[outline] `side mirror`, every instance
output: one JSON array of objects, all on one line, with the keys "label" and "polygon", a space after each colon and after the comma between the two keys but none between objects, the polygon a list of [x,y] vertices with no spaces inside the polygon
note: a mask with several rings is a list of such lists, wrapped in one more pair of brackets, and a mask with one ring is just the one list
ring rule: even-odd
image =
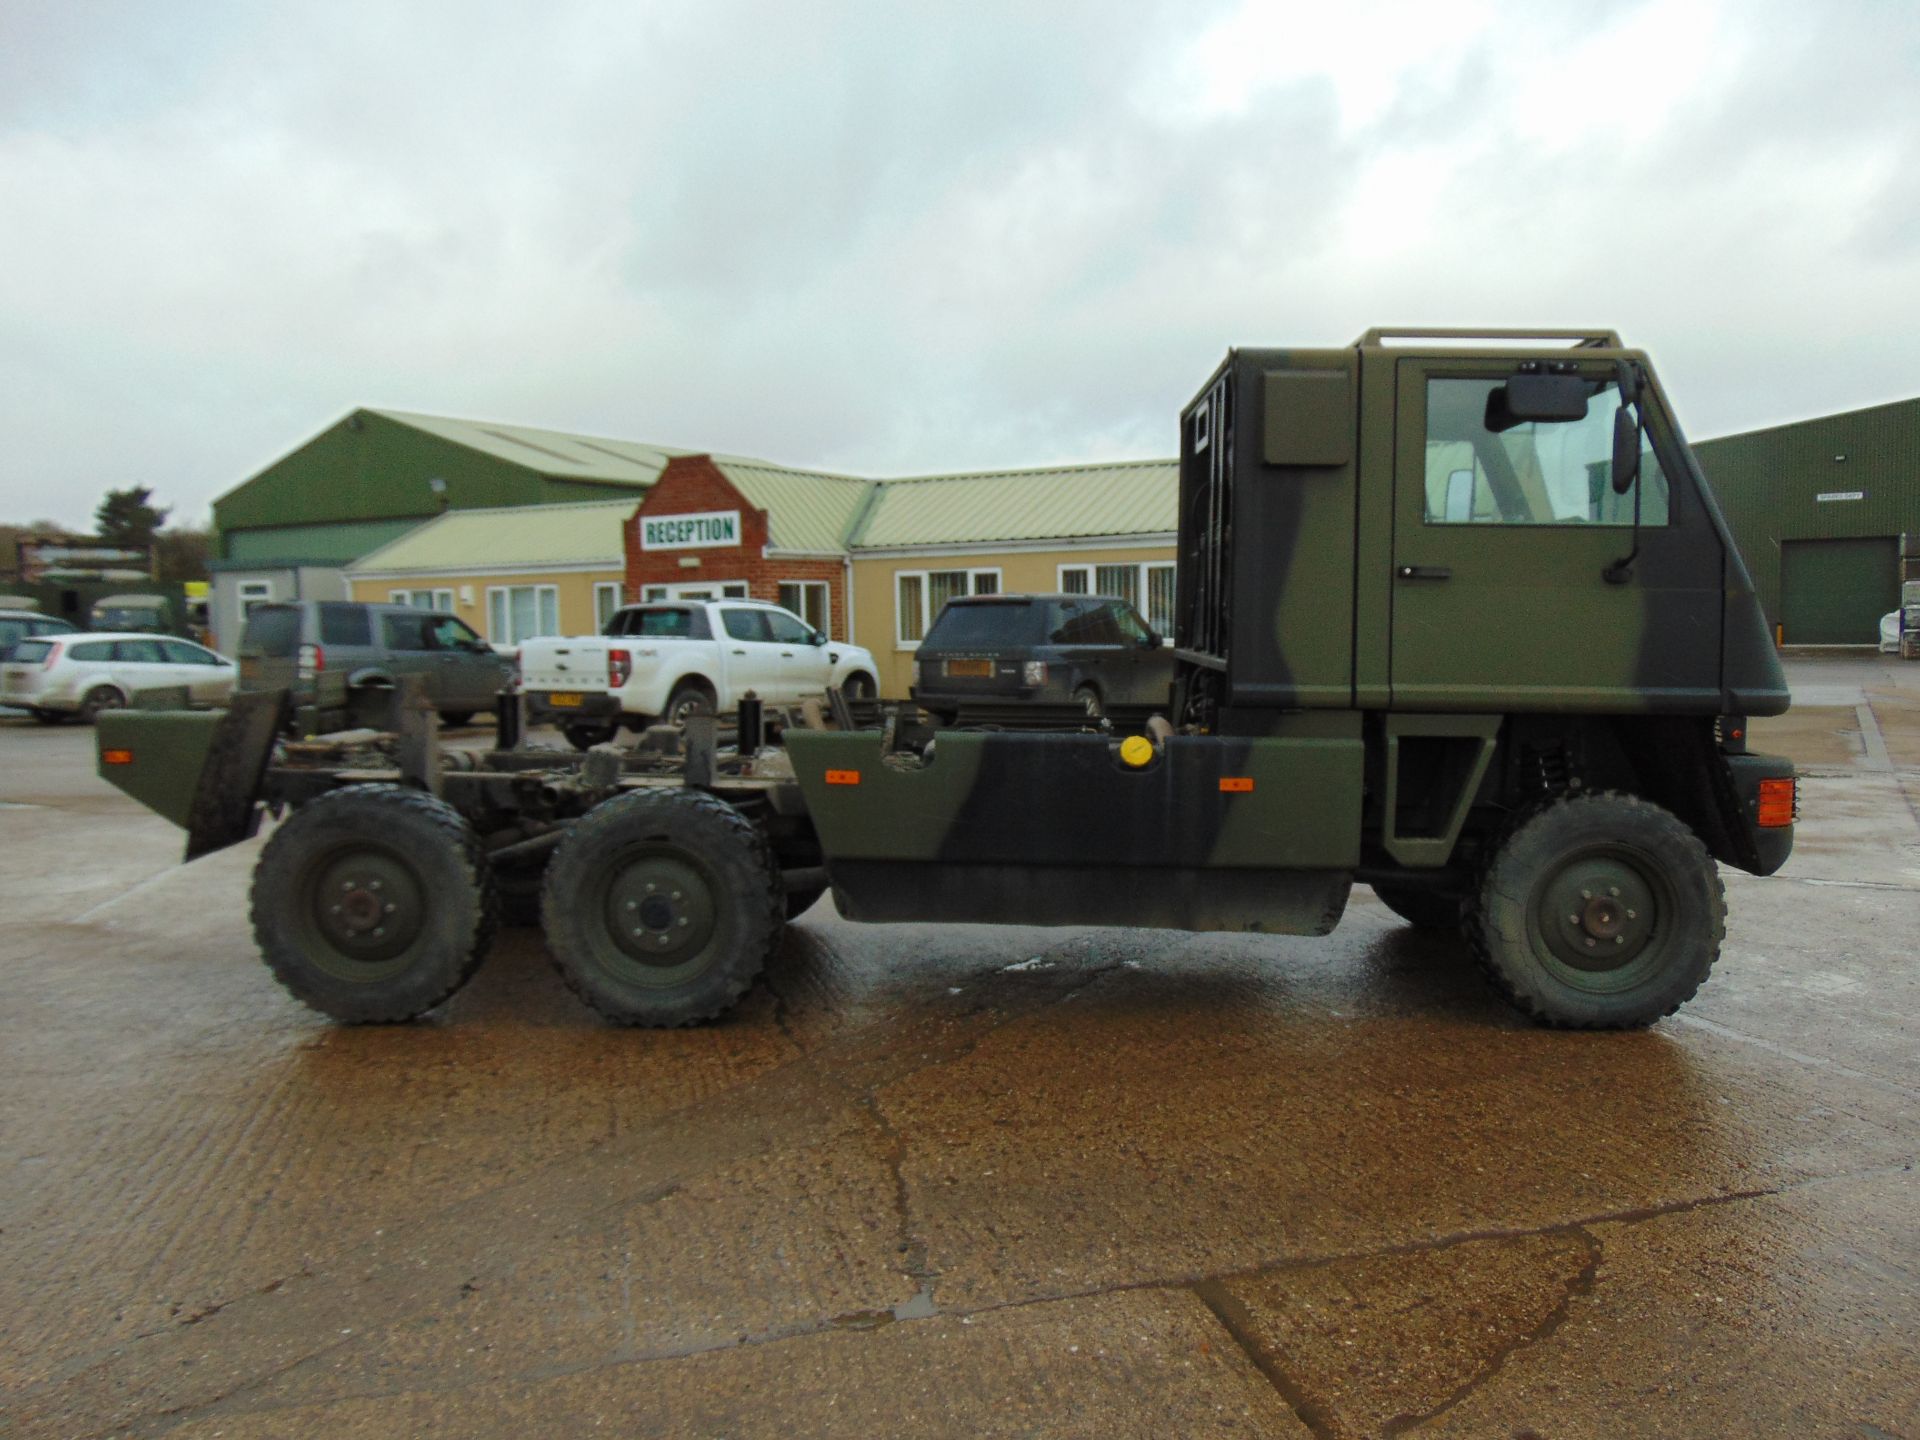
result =
[{"label": "side mirror", "polygon": [[1145,649],[1151,649],[1160,647],[1162,643],[1162,637],[1149,626],[1145,635],[1139,642],[1139,647]]},{"label": "side mirror", "polygon": [[829,643],[829,637],[825,632],[815,629],[811,635],[810,643],[816,647],[823,646]]},{"label": "side mirror", "polygon": [[1487,430],[1498,434],[1527,422],[1555,423],[1578,421],[1586,417],[1589,399],[1596,389],[1593,384],[1577,375],[1561,374],[1517,374],[1488,394],[1483,422]]},{"label": "side mirror", "polygon": [[1630,405],[1622,404],[1615,413],[1611,468],[1611,482],[1614,493],[1623,495],[1631,489],[1637,478],[1641,452],[1639,424]]}]

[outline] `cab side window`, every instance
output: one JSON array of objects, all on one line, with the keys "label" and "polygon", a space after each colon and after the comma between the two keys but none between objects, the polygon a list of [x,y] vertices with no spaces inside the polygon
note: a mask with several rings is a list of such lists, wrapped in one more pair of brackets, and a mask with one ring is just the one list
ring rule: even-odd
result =
[{"label": "cab side window", "polygon": [[481,643],[477,634],[456,617],[436,615],[429,617],[426,628],[433,647],[440,650],[473,650]]},{"label": "cab side window", "polygon": [[431,618],[423,614],[390,614],[382,617],[382,630],[385,648],[398,651],[425,651],[433,648],[430,634]]},{"label": "cab side window", "polygon": [[796,617],[779,611],[770,611],[765,614],[772,638],[776,643],[785,644],[811,645],[813,631]]},{"label": "cab side window", "polygon": [[[1611,482],[1612,432],[1619,391],[1612,381],[1595,380],[1584,418],[1572,421],[1520,423],[1499,432],[1487,428],[1488,398],[1505,383],[1503,376],[1468,379],[1432,379],[1427,382],[1425,450],[1425,521],[1430,524],[1590,526],[1630,526],[1634,519],[1635,493],[1615,494]],[[1647,435],[1643,434],[1638,489],[1642,525],[1666,525],[1670,514],[1669,485]]]},{"label": "cab side window", "polygon": [[729,637],[737,640],[753,642],[770,642],[770,636],[767,625],[766,613],[760,610],[728,607],[721,610],[723,625]]}]

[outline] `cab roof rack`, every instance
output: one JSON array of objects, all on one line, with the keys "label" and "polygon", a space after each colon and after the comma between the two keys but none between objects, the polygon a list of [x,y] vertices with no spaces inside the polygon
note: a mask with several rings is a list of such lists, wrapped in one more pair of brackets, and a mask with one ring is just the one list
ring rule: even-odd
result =
[{"label": "cab roof rack", "polygon": [[1422,327],[1375,327],[1369,329],[1353,343],[1356,348],[1381,347],[1388,339],[1506,341],[1537,340],[1572,342],[1570,348],[1622,348],[1622,342],[1617,332],[1605,329],[1533,329]]}]

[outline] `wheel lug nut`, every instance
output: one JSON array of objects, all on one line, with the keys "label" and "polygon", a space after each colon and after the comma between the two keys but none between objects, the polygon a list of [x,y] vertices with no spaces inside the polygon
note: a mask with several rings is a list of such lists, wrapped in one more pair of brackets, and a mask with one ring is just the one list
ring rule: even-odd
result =
[{"label": "wheel lug nut", "polygon": [[1590,937],[1585,940],[1585,944],[1587,948],[1594,948],[1596,945],[1596,940]]},{"label": "wheel lug nut", "polygon": [[1611,897],[1618,898],[1621,894],[1620,888],[1616,886],[1617,887],[1610,887],[1609,893]]},{"label": "wheel lug nut", "polygon": [[384,907],[384,913],[391,914],[397,910],[397,905],[392,902],[387,902]]},{"label": "wheel lug nut", "polygon": [[1625,936],[1616,935],[1614,938],[1614,942],[1616,946],[1622,946],[1625,942]]},{"label": "wheel lug nut", "polygon": [[1628,909],[1625,913],[1628,920],[1637,919],[1637,913],[1634,909]]},{"label": "wheel lug nut", "polygon": [[1579,914],[1575,913],[1567,917],[1570,924],[1578,924],[1580,919]]},{"label": "wheel lug nut", "polygon": [[1591,889],[1582,889],[1580,895],[1583,900],[1591,900],[1593,896]]},{"label": "wheel lug nut", "polygon": [[336,904],[331,907],[331,913],[336,914],[342,913],[342,907]]},{"label": "wheel lug nut", "polygon": [[670,898],[673,900],[680,900],[682,897],[681,892],[677,891],[672,891]]},{"label": "wheel lug nut", "polygon": [[676,921],[679,927],[686,927],[689,923],[688,919],[683,916]]},{"label": "wheel lug nut", "polygon": [[656,888],[654,884],[648,881],[645,886],[646,893],[650,894],[654,893]]},{"label": "wheel lug nut", "polygon": [[376,927],[373,932],[374,937],[378,938],[384,936],[384,927]]}]

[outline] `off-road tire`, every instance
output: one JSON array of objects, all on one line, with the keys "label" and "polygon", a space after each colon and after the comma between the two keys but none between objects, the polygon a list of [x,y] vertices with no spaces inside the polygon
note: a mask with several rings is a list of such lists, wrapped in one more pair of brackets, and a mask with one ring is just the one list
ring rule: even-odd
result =
[{"label": "off-road tire", "polygon": [[443,712],[440,716],[441,725],[445,728],[456,728],[468,725],[472,720],[476,711],[458,711],[456,712]]},{"label": "off-road tire", "polygon": [[103,710],[122,708],[128,703],[121,692],[113,686],[102,685],[95,687],[87,692],[77,712],[78,717],[85,723],[92,724]]},{"label": "off-road tire", "polygon": [[[254,873],[251,896],[253,930],[267,966],[288,991],[314,1009],[344,1023],[395,1023],[417,1018],[442,1004],[464,985],[483,961],[498,926],[497,901],[482,846],[472,828],[450,805],[421,791],[392,784],[364,784],[330,791],[297,808],[269,839]],[[385,920],[387,904],[399,906],[399,920]],[[379,932],[391,923],[402,929],[390,938]]]},{"label": "off-road tire", "polygon": [[1459,897],[1421,888],[1376,885],[1371,886],[1377,898],[1390,910],[1415,928],[1428,931],[1460,933],[1462,929],[1462,903]]},{"label": "off-road tire", "polygon": [[1104,703],[1097,689],[1090,685],[1084,685],[1073,691],[1073,701],[1080,705],[1089,719],[1101,719],[1104,715]]},{"label": "off-road tire", "polygon": [[629,793],[603,802],[569,829],[549,864],[542,896],[547,944],[563,980],[590,1008],[614,1023],[655,1027],[683,1026],[714,1019],[732,1007],[761,973],[780,936],[787,904],[772,853],[763,834],[733,807],[697,789]]},{"label": "off-road tire", "polygon": [[575,721],[562,726],[562,734],[575,749],[584,752],[596,745],[610,743],[616,739],[620,727],[614,722],[599,723],[584,721]]},{"label": "off-road tire", "polygon": [[715,714],[716,698],[714,692],[705,684],[694,682],[684,682],[671,691],[660,719],[665,724],[683,724],[691,714]]},{"label": "off-road tire", "polygon": [[1725,930],[1725,893],[1715,862],[1700,839],[1675,816],[1649,801],[1624,793],[1603,792],[1557,800],[1521,817],[1490,853],[1475,894],[1465,908],[1466,928],[1481,966],[1496,989],[1529,1018],[1559,1028],[1610,1029],[1642,1027],[1673,1012],[1696,993],[1716,961]]}]

